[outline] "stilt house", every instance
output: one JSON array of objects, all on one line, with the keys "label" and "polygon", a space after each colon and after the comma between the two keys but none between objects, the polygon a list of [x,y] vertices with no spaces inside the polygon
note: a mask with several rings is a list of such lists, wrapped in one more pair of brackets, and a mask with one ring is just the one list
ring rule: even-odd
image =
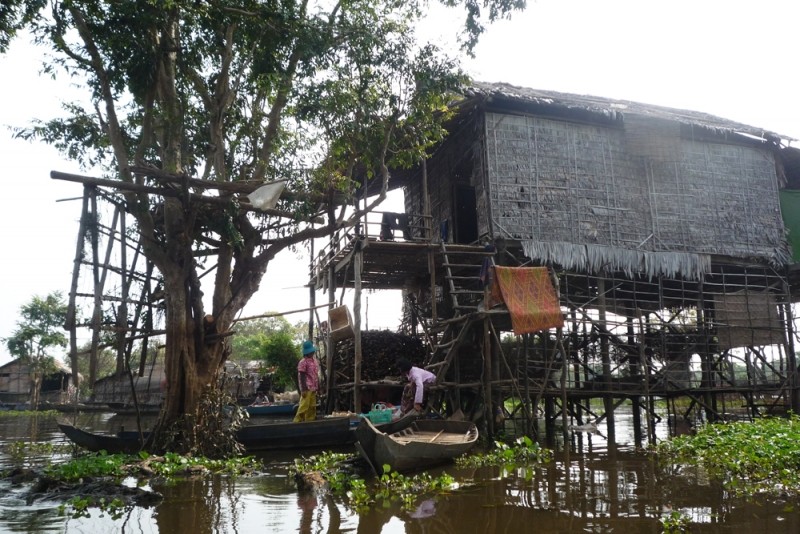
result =
[{"label": "stilt house", "polygon": [[[340,287],[404,290],[407,329],[425,338],[430,351],[424,365],[438,374],[442,405],[485,417],[489,427],[500,422],[495,413],[534,424],[540,410],[547,423],[606,419],[612,434],[615,408],[624,402],[632,402],[635,426],[652,434],[656,399],[687,398],[677,416],[716,419],[744,406],[746,417],[800,406],[791,304],[796,298],[795,258],[789,239],[800,234],[792,188],[800,188],[800,152],[780,135],[706,114],[629,102],[520,88],[502,84],[476,84],[466,91],[448,128],[450,136],[417,168],[393,172],[391,186],[405,189],[405,213],[380,214],[357,232],[338,234],[319,255],[311,284],[332,294]],[[519,335],[515,344],[502,342],[513,330],[510,306],[490,306],[486,282],[496,266],[545,267],[556,293],[564,325]],[[340,395],[357,395],[370,385],[357,374],[351,380],[337,385]],[[508,399],[518,400],[516,413],[507,413]],[[602,399],[602,412],[589,400]]]}]

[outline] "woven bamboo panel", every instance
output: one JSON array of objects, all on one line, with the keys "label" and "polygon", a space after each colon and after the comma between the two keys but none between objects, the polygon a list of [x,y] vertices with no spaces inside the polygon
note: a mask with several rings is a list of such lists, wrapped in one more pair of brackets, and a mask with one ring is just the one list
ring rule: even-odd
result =
[{"label": "woven bamboo panel", "polygon": [[570,268],[576,264],[560,261],[555,255],[564,250],[567,260],[577,254],[570,247],[585,247],[584,257],[591,271],[612,257],[623,271],[642,272],[643,263],[654,274],[675,274],[675,267],[690,269],[693,278],[703,271],[709,254],[746,258],[758,257],[781,264],[789,260],[779,206],[774,160],[769,151],[747,146],[687,139],[678,123],[644,117],[625,117],[625,129],[568,122],[547,118],[486,113],[487,168],[492,221],[496,233],[543,246],[549,244],[550,260]]},{"label": "woven bamboo panel", "polygon": [[784,341],[783,325],[781,323],[775,298],[772,294],[742,291],[731,294],[714,295],[715,321],[720,348],[724,350],[738,347],[780,344]]}]

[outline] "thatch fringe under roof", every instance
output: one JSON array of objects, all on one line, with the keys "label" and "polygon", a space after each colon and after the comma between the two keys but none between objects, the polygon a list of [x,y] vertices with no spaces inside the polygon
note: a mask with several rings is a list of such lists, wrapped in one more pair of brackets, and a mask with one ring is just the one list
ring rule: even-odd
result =
[{"label": "thatch fringe under roof", "polygon": [[567,269],[590,273],[597,273],[603,270],[611,272],[622,272],[631,278],[635,274],[641,274],[651,279],[658,276],[674,277],[679,276],[692,280],[700,280],[711,268],[711,259],[710,255],[675,252],[658,252],[640,251],[600,245],[585,245],[566,243],[543,242],[524,240],[522,244],[524,253],[527,257],[549,264],[555,264]]}]

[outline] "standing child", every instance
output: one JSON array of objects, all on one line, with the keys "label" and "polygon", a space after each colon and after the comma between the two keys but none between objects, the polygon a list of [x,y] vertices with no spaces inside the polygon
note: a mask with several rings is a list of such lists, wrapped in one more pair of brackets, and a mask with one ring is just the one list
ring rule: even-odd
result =
[{"label": "standing child", "polygon": [[298,382],[301,397],[297,412],[293,420],[295,422],[312,421],[316,419],[316,415],[317,393],[319,381],[318,376],[318,367],[315,357],[316,349],[311,341],[304,341],[302,348],[303,357],[298,364]]}]

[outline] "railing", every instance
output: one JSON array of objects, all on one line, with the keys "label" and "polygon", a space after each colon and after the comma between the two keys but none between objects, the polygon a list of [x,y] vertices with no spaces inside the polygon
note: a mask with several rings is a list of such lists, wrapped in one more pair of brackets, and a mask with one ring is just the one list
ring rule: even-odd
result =
[{"label": "railing", "polygon": [[341,252],[349,247],[355,239],[364,237],[370,240],[396,242],[429,242],[432,234],[431,225],[432,217],[419,214],[412,214],[384,211],[374,211],[367,214],[366,219],[351,227],[337,230],[330,241],[319,251],[316,257],[315,267],[317,278],[322,274],[318,271],[323,268]]}]

